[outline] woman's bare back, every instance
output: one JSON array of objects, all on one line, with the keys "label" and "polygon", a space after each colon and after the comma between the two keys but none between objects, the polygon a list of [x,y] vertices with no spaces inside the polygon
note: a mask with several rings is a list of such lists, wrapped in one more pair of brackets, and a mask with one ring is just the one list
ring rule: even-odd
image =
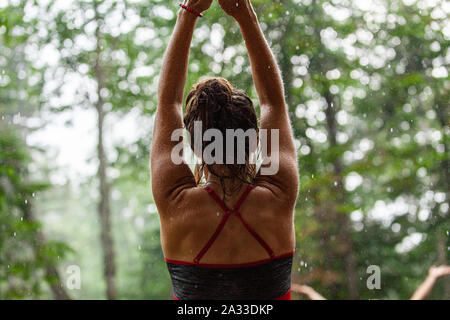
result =
[{"label": "woman's bare back", "polygon": [[[162,245],[167,259],[192,262],[214,233],[224,217],[225,213],[221,207],[208,193],[204,188],[191,188],[183,191],[182,199],[174,205],[167,208],[171,212],[161,213]],[[293,211],[296,199],[285,195],[277,195],[265,187],[257,186],[251,190],[241,207],[239,211],[243,219],[270,247],[276,256],[292,252],[295,246],[295,239],[293,223]],[[240,264],[262,260],[270,257],[264,248],[246,228],[242,222],[235,214],[231,214],[224,227],[210,248],[202,258],[201,263],[212,264]],[[244,185],[240,191],[235,193],[224,202],[228,208],[233,208],[245,189]],[[222,198],[220,186],[209,186]]]}]

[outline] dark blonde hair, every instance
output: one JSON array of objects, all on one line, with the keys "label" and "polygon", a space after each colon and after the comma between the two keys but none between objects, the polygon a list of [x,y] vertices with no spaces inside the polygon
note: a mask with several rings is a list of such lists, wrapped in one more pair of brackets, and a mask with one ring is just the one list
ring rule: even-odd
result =
[{"label": "dark blonde hair", "polygon": [[[218,78],[209,78],[194,85],[188,94],[186,101],[186,113],[184,119],[184,123],[186,130],[190,133],[191,141],[189,141],[192,149],[194,145],[194,121],[201,121],[202,125],[202,136],[207,129],[216,129],[220,131],[225,138],[227,129],[241,129],[245,131],[252,129],[259,133],[258,121],[255,109],[252,100],[243,92],[234,88],[230,82],[223,78]],[[234,188],[238,188],[241,183],[253,183],[256,173],[256,166],[249,163],[250,153],[256,150],[250,150],[250,142],[245,140],[245,164],[237,164],[236,159],[233,164],[225,164],[225,158],[226,152],[224,143],[222,154],[224,158],[222,163],[227,169],[228,174],[219,173],[214,170],[213,165],[203,163],[195,166],[195,179],[198,186],[202,183],[203,171],[205,165],[209,173],[215,175],[220,179],[224,193],[224,197],[233,193]],[[233,181],[231,190],[225,190],[225,179]],[[202,151],[213,141],[202,141]],[[234,153],[235,159],[237,155],[236,149]]]}]

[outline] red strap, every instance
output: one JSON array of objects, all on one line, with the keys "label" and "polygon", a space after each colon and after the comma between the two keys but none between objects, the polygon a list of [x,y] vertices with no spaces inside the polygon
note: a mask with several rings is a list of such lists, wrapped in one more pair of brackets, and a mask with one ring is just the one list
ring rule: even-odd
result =
[{"label": "red strap", "polygon": [[210,187],[206,186],[204,189],[208,192],[211,197],[220,205],[224,212],[230,211],[229,210],[227,207],[223,202],[218,196]]},{"label": "red strap", "polygon": [[242,217],[239,211],[236,211],[236,215],[242,223],[246,228],[259,243],[266,251],[272,259],[275,257],[273,250],[270,247],[257,233],[251,226],[246,223],[246,222]]},{"label": "red strap", "polygon": [[252,235],[268,253],[273,260],[274,256],[274,252],[262,238],[257,234],[255,230],[248,225],[242,217],[239,211],[239,209],[247,197],[250,192],[253,188],[253,186],[249,185],[236,204],[232,210],[228,209],[228,208],[216,193],[209,187],[205,187],[205,189],[212,198],[218,203],[225,213],[220,223],[216,229],[214,233],[206,244],[194,259],[194,264],[199,264],[200,260],[206,253],[215,241],[224,227],[230,215],[234,212],[236,215],[246,228]]},{"label": "red strap", "polygon": [[197,255],[194,259],[194,264],[199,264],[199,263],[201,259],[206,253],[215,241],[219,235],[223,228],[231,213],[231,211],[227,211],[223,217],[219,225],[209,240],[199,253]]},{"label": "red strap", "polygon": [[245,191],[236,204],[233,209],[236,213],[238,211],[245,200],[250,192],[254,187],[252,185],[248,185]]}]

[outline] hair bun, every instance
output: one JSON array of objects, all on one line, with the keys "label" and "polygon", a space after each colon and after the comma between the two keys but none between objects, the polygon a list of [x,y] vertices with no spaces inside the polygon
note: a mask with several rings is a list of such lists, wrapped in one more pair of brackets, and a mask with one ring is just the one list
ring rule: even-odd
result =
[{"label": "hair bun", "polygon": [[203,105],[208,108],[213,112],[219,112],[223,109],[228,107],[232,100],[232,92],[229,91],[228,88],[217,82],[213,83],[210,84],[212,85],[199,88],[198,97],[198,103]]}]

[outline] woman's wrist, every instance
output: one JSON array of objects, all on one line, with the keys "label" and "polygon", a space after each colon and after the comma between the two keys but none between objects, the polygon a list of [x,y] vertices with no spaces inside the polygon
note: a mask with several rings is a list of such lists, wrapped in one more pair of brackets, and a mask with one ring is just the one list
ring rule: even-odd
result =
[{"label": "woman's wrist", "polygon": [[[185,4],[186,7],[193,11],[191,14],[196,15],[198,15],[197,16],[201,14],[209,8],[209,4],[208,6],[205,6],[205,3],[200,1],[187,1]],[[189,10],[183,9],[187,11]]]},{"label": "woman's wrist", "polygon": [[178,18],[181,19],[192,20],[190,21],[197,22],[195,21],[199,18],[195,14],[188,11],[186,9],[180,8],[180,10],[178,12]]},{"label": "woman's wrist", "polygon": [[429,282],[435,283],[437,281],[438,277],[437,275],[433,274],[429,274],[428,277],[427,276]]}]

